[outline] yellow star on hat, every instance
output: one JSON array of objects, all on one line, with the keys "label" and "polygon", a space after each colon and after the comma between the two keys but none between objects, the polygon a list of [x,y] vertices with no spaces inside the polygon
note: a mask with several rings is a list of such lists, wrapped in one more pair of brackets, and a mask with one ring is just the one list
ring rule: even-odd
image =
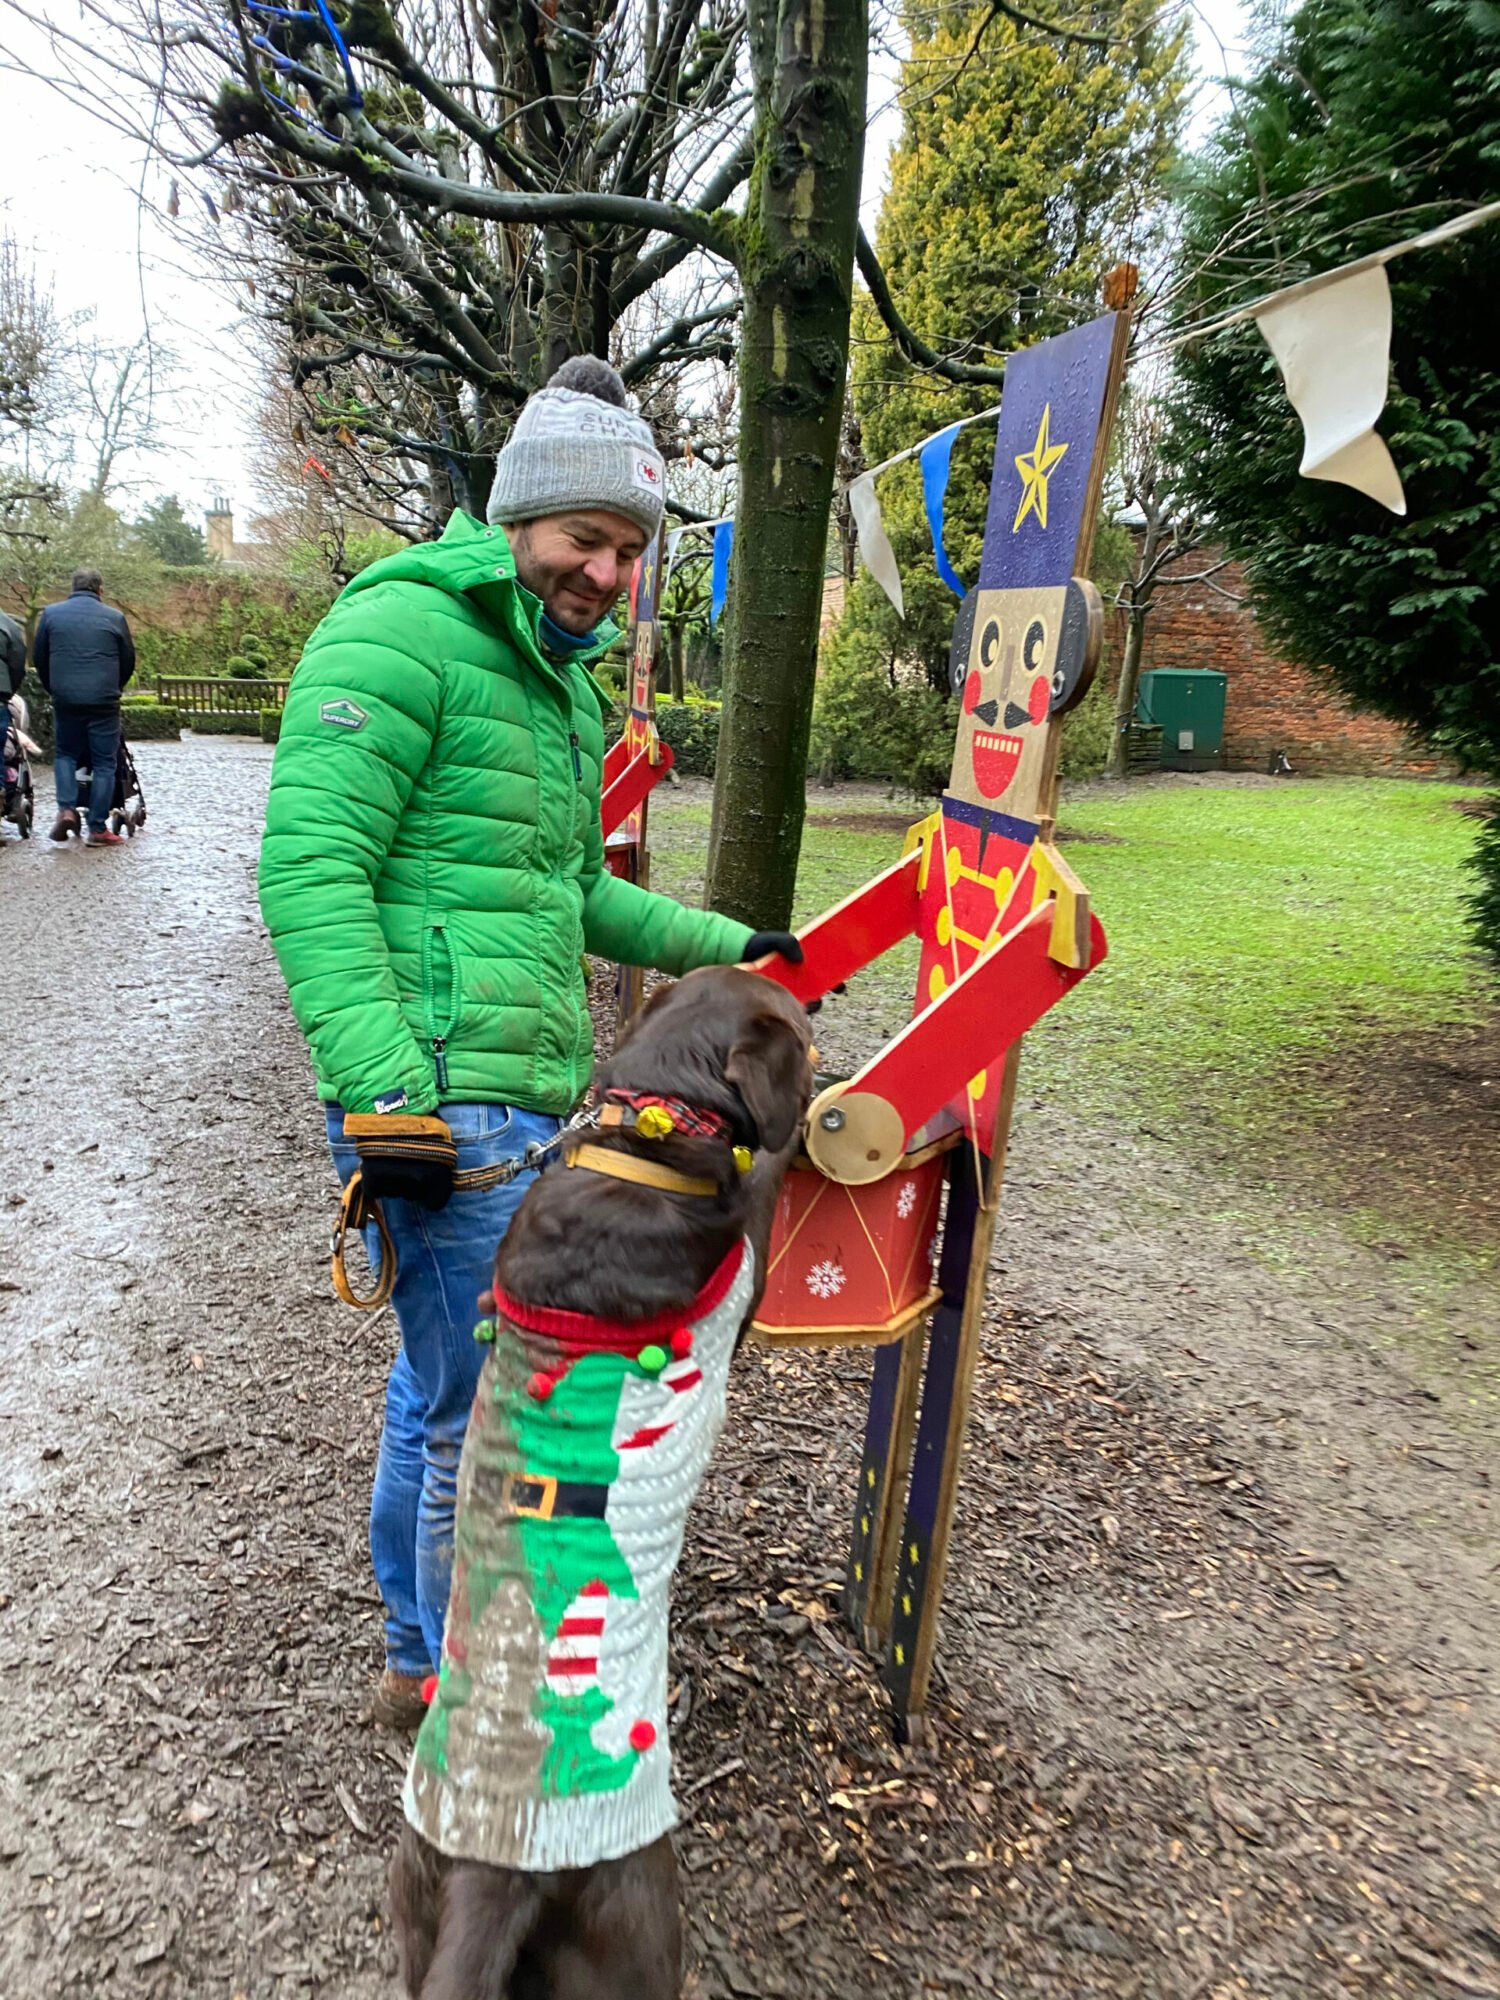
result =
[{"label": "yellow star on hat", "polygon": [[1035,514],[1043,531],[1047,525],[1048,482],[1051,473],[1070,447],[1066,444],[1051,445],[1050,440],[1050,402],[1044,406],[1034,446],[1029,453],[1017,455],[1013,460],[1023,482],[1022,496],[1011,531],[1016,532],[1029,513]]}]

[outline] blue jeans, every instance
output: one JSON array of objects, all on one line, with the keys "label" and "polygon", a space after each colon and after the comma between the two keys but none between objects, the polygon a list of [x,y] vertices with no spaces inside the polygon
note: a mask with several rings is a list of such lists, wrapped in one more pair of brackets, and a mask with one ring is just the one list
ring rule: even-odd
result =
[{"label": "blue jeans", "polygon": [[57,808],[61,810],[76,810],[78,802],[77,770],[82,762],[93,772],[87,818],[89,827],[96,832],[103,829],[113,805],[120,727],[118,710],[73,709],[61,704],[55,708],[55,740],[54,771]]},{"label": "blue jeans", "polygon": [[[384,1200],[381,1207],[396,1250],[397,1273],[393,1298],[402,1343],[389,1378],[370,1518],[370,1547],[375,1578],[384,1604],[387,1666],[399,1674],[426,1675],[440,1660],[452,1562],[457,1471],[468,1418],[487,1348],[473,1338],[478,1295],[491,1286],[496,1249],[535,1174],[525,1174],[494,1189],[455,1193],[442,1211],[430,1212],[404,1200]],[[459,1172],[491,1166],[556,1133],[558,1118],[499,1105],[452,1103],[439,1110],[456,1140]],[[356,1148],[342,1137],[343,1110],[326,1105],[328,1139],[341,1184],[348,1181],[358,1164]],[[373,1229],[366,1236],[372,1261],[379,1253]]]}]

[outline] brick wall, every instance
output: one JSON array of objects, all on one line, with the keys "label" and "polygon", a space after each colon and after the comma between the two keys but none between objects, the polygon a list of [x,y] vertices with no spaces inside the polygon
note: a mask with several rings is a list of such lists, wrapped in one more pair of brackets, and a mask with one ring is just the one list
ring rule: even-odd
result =
[{"label": "brick wall", "polygon": [[[1225,762],[1229,769],[1264,771],[1273,752],[1283,750],[1298,775],[1449,776],[1453,768],[1437,758],[1428,746],[1385,718],[1351,709],[1336,693],[1328,680],[1274,657],[1263,643],[1255,614],[1244,598],[1243,578],[1233,563],[1214,575],[1219,592],[1204,583],[1173,584],[1160,591],[1145,632],[1143,668],[1215,669],[1226,673]],[[1174,565],[1179,572],[1196,575],[1218,559],[1213,552],[1201,552]]]}]

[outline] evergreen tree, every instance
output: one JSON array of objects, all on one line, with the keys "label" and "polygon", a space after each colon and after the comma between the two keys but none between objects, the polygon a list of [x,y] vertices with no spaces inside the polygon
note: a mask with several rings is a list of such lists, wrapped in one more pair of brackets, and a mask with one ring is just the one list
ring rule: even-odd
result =
[{"label": "evergreen tree", "polygon": [[[993,366],[1009,352],[1078,323],[1098,310],[1102,274],[1120,258],[1149,252],[1159,195],[1175,144],[1187,76],[1184,29],[1150,0],[1115,0],[1091,8],[1086,25],[1111,37],[1106,48],[1039,35],[988,8],[911,7],[905,18],[912,45],[903,70],[904,116],[876,241],[901,316],[942,354]],[[947,692],[947,656],[957,601],[936,573],[916,462],[881,477],[879,499],[902,576],[907,615],[902,620],[869,575],[861,570],[828,657],[814,738],[814,760],[828,773],[901,775],[918,792],[940,786],[950,766],[954,721]],[[995,388],[953,385],[903,359],[866,298],[856,312],[853,380],[864,462],[875,463],[999,399]],[[945,546],[959,577],[972,584],[977,570],[996,434],[987,422],[959,433],[947,495]]]},{"label": "evergreen tree", "polygon": [[[1500,228],[1491,227],[1389,265],[1394,315],[1391,391],[1381,428],[1404,482],[1408,511],[1403,519],[1344,487],[1298,478],[1302,433],[1261,336],[1247,324],[1184,349],[1172,452],[1190,496],[1212,517],[1229,551],[1246,562],[1247,581],[1270,642],[1292,660],[1327,672],[1349,699],[1411,725],[1472,766],[1500,770],[1500,347]],[[1261,65],[1185,187],[1181,318],[1188,324],[1500,197],[1500,9],[1488,0],[1310,0],[1270,34]],[[1500,836],[1484,843],[1477,928],[1500,957]]]},{"label": "evergreen tree", "polygon": [[162,562],[170,566],[195,567],[204,565],[208,559],[204,533],[185,518],[180,500],[174,495],[166,495],[151,503],[134,525],[140,537]]}]

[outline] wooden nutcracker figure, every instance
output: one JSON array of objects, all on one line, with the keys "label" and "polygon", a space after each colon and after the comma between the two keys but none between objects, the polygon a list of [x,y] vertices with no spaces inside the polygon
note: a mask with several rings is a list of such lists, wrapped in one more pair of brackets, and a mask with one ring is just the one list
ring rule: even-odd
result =
[{"label": "wooden nutcracker figure", "polygon": [[[1123,309],[1009,358],[978,585],[963,602],[950,658],[961,718],[950,780],[937,811],[910,831],[901,860],[802,932],[803,965],[768,960],[760,969],[807,1002],[820,997],[906,935],[921,941],[912,1020],[868,1064],[819,1093],[808,1112],[804,1166],[787,1178],[757,1327],[772,1344],[859,1340],[878,1343],[844,1602],[850,1620],[871,1650],[885,1649],[883,1672],[903,1734],[921,1734],[1022,1034],[1104,959],[1106,941],[1083,888],[1052,845],[1060,719],[1088,690],[1102,639],[1102,605],[1086,571],[1129,326]],[[934,1228],[944,1178],[948,1195],[941,1232]]]}]

